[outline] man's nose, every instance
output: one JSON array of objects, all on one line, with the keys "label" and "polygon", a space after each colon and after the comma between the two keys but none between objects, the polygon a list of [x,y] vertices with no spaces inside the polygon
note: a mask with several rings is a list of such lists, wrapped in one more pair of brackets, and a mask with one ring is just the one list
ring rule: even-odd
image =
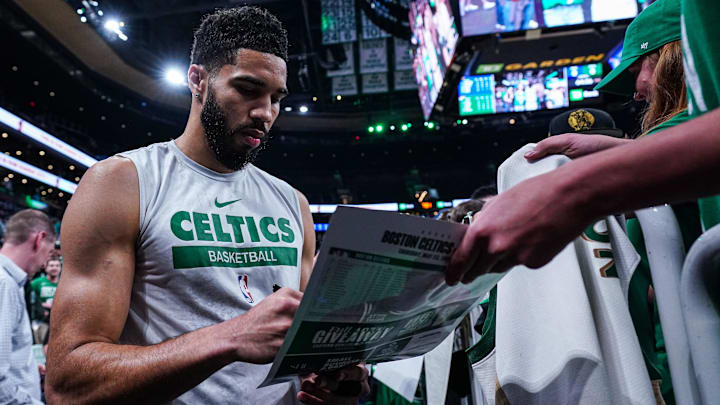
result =
[{"label": "man's nose", "polygon": [[250,117],[255,121],[260,121],[264,123],[270,122],[272,119],[272,104],[270,100],[263,100],[254,105],[250,111]]}]

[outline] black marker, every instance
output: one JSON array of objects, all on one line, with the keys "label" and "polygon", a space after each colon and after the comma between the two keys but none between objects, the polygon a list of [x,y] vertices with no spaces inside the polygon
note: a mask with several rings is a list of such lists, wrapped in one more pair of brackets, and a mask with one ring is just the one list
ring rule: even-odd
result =
[{"label": "black marker", "polygon": [[273,293],[277,292],[278,290],[282,288],[281,286],[277,284],[273,284]]}]

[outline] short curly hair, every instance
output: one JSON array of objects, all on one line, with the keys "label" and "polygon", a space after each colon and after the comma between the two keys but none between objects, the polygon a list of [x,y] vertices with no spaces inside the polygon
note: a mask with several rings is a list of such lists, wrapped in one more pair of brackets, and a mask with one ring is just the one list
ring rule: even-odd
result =
[{"label": "short curly hair", "polygon": [[234,64],[238,49],[242,48],[272,54],[281,58],[287,63],[287,50],[288,46],[287,33],[278,19],[267,10],[253,6],[244,6],[233,8],[216,10],[214,13],[206,15],[195,32],[191,55],[191,64],[203,65],[211,74],[226,64]]}]

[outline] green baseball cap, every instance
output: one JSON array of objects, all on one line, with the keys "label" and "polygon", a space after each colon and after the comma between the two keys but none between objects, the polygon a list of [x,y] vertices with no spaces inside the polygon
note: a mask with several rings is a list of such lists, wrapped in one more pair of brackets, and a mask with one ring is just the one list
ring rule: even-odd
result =
[{"label": "green baseball cap", "polygon": [[634,75],[627,70],[630,66],[643,56],[652,52],[666,44],[681,39],[681,30],[680,26],[681,14],[681,0],[659,0],[649,6],[637,16],[627,28],[623,45],[621,63],[616,67],[596,86],[595,90],[626,96],[632,96],[635,86]]}]

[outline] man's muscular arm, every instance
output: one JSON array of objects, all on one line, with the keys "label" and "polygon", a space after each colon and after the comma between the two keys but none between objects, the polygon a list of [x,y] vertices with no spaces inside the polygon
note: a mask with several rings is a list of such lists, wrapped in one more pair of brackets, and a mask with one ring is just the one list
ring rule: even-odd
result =
[{"label": "man's muscular arm", "polygon": [[[46,391],[49,403],[96,403],[163,402],[173,399],[201,382],[217,370],[234,361],[262,363],[271,361],[282,343],[300,299],[300,292],[283,289],[262,302],[246,314],[228,321],[192,332],[156,345],[146,346],[119,345],[118,341],[128,313],[134,270],[135,243],[139,227],[139,197],[137,172],[130,161],[120,158],[111,158],[96,165],[85,174],[64,216],[61,236],[64,258],[63,276],[54,299]],[[251,329],[243,326],[256,325]]]},{"label": "man's muscular arm", "polygon": [[451,258],[446,277],[449,283],[470,282],[480,275],[490,271],[502,272],[519,263],[535,269],[545,265],[592,222],[604,216],[659,204],[685,201],[720,193],[720,182],[716,181],[720,169],[720,132],[717,123],[720,119],[720,107],[693,120],[647,137],[575,160],[553,171],[524,181],[497,196],[478,213],[460,245]]}]

